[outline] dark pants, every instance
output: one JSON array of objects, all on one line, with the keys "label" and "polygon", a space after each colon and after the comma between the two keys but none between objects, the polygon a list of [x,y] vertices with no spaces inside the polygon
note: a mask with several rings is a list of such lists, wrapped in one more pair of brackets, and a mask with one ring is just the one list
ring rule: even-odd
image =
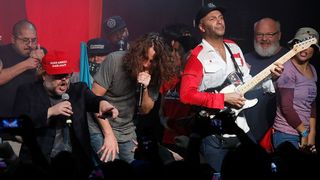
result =
[{"label": "dark pants", "polygon": [[[226,138],[218,135],[212,135],[205,137],[202,141],[201,148],[200,146],[200,151],[203,156],[208,164],[218,172],[220,172],[222,163],[225,156],[228,152],[235,149],[240,145],[240,140],[236,137],[230,137]],[[247,134],[249,138],[255,142],[256,142],[253,137],[249,130]]]}]

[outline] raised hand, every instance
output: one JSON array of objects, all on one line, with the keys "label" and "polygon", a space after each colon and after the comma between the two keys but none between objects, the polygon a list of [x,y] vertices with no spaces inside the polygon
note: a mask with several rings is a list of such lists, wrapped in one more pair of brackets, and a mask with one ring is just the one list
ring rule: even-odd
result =
[{"label": "raised hand", "polygon": [[44,51],[40,48],[40,44],[38,44],[36,49],[31,51],[30,56],[32,58],[39,60],[39,63],[41,61],[44,56]]},{"label": "raised hand", "polygon": [[72,115],[73,113],[71,103],[68,101],[63,101],[61,102],[56,104],[48,109],[48,118],[52,116],[61,115],[68,116],[68,117]]},{"label": "raised hand", "polygon": [[143,84],[145,88],[148,87],[149,84],[151,79],[151,76],[148,71],[143,71],[145,72],[140,72],[137,77],[137,82]]}]

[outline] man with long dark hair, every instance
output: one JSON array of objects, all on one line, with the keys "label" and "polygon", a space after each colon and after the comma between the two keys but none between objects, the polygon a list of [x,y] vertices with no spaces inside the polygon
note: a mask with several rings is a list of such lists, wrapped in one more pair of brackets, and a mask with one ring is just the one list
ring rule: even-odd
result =
[{"label": "man with long dark hair", "polygon": [[104,146],[99,150],[104,152],[101,160],[106,161],[110,159],[118,158],[125,160],[130,163],[134,160],[134,155],[133,150],[136,146],[134,142],[136,138],[134,118],[136,102],[136,86],[140,87],[143,92],[141,98],[141,103],[138,109],[139,113],[146,114],[152,109],[158,96],[161,83],[168,80],[175,75],[176,69],[162,37],[155,33],[149,33],[140,37],[133,43],[128,52],[120,51],[115,52],[108,55],[106,61],[103,62],[99,71],[95,76],[92,91],[98,95],[102,95],[119,110],[119,116],[115,119],[108,121],[100,121],[103,128],[103,132],[105,136]]}]

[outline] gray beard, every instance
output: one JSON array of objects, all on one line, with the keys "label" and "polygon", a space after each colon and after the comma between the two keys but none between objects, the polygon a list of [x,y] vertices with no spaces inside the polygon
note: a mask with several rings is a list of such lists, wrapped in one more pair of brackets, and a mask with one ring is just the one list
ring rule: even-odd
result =
[{"label": "gray beard", "polygon": [[269,47],[265,49],[261,48],[261,47],[258,43],[257,44],[255,40],[254,42],[254,48],[258,55],[260,55],[262,57],[270,57],[277,53],[277,52],[280,47],[280,46],[279,42],[276,42],[274,43]]}]

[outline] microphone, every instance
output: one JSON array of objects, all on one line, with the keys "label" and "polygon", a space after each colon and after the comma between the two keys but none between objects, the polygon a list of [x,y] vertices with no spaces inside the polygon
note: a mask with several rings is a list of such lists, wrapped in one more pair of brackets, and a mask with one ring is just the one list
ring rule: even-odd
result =
[{"label": "microphone", "polygon": [[119,46],[119,51],[124,51],[125,50],[124,45],[125,45],[125,41],[122,39],[118,42]]},{"label": "microphone", "polygon": [[142,83],[138,83],[136,89],[136,93],[138,97],[137,106],[140,107],[141,107],[142,103],[143,96],[144,86]]},{"label": "microphone", "polygon": [[[67,93],[63,93],[61,97],[63,101],[68,101],[69,99],[69,95]],[[67,117],[66,122],[66,124],[70,127],[72,123],[71,117]]]}]

